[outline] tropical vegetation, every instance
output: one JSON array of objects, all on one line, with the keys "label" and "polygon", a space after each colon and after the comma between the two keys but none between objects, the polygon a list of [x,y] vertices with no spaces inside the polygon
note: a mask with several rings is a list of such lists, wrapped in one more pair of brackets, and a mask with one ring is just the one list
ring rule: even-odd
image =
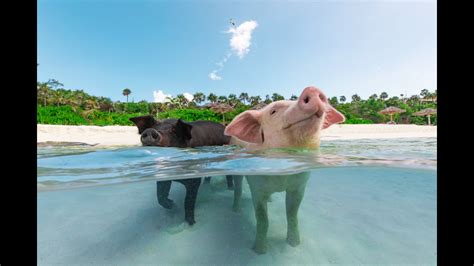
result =
[{"label": "tropical vegetation", "polygon": [[[182,94],[167,98],[168,102],[160,103],[143,101],[135,102],[128,102],[128,96],[132,93],[129,88],[123,89],[122,93],[126,98],[126,102],[112,101],[110,98],[90,95],[83,90],[77,90],[65,89],[63,84],[56,80],[51,79],[46,82],[37,82],[37,124],[89,125],[133,125],[129,118],[131,117],[150,114],[160,119],[169,118],[180,118],[188,121],[203,120],[208,120],[227,123],[243,111],[276,101],[286,99],[281,95],[274,93],[266,95],[264,99],[257,95],[253,96],[245,92],[239,94],[219,95],[212,93],[206,96],[203,92],[196,92],[191,102]],[[392,116],[398,124],[427,124],[427,117],[417,116],[413,114],[427,108],[437,108],[437,90],[432,92],[427,89],[422,89],[419,94],[410,96],[404,95],[390,97],[387,93],[382,91],[379,95],[373,94],[367,99],[363,99],[357,94],[352,95],[350,103],[345,96],[335,96],[329,97],[330,104],[346,116],[345,124],[362,124],[385,123],[390,120],[389,116],[378,113],[385,108],[392,106],[404,109],[405,112]],[[210,104],[226,104],[232,107],[231,111],[222,114],[211,109]],[[433,115],[431,119],[431,124],[437,125],[437,116]],[[289,100],[297,100],[297,95],[292,95]]]}]

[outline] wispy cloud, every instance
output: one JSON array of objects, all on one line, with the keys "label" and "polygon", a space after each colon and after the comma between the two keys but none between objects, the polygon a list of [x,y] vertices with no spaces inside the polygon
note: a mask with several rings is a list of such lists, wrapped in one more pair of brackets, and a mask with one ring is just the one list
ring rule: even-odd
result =
[{"label": "wispy cloud", "polygon": [[226,56],[222,60],[215,64],[219,67],[213,70],[208,76],[212,80],[220,80],[223,78],[217,74],[219,72],[223,69],[225,64],[232,55],[232,53],[236,54],[241,60],[250,50],[252,34],[254,30],[258,25],[256,21],[251,20],[244,22],[237,27],[231,27],[224,33],[231,33],[232,35],[230,42],[231,52],[228,52]]}]

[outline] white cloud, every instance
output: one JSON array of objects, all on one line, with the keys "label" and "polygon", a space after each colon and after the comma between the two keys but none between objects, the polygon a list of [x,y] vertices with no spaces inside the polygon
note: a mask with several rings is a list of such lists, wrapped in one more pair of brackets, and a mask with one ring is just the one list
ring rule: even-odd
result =
[{"label": "white cloud", "polygon": [[258,25],[256,21],[252,20],[251,21],[247,21],[241,24],[237,27],[231,27],[226,33],[232,33],[232,36],[230,40],[230,44],[231,48],[240,58],[244,58],[242,57],[249,52],[249,48],[251,44],[252,32]]},{"label": "white cloud", "polygon": [[220,80],[223,78],[221,77],[216,74],[216,70],[212,71],[214,72],[209,73],[209,78],[212,80]]},{"label": "white cloud", "polygon": [[157,90],[159,91],[153,91],[154,102],[165,103],[163,102],[168,102],[170,101],[166,98],[168,97],[172,97],[172,95],[170,94],[163,94],[165,93],[161,90]]},{"label": "white cloud", "polygon": [[191,94],[187,92],[186,92],[184,93],[183,94],[183,95],[190,103],[194,98],[195,97]]},{"label": "white cloud", "polygon": [[209,78],[214,81],[223,79],[217,73],[223,69],[225,64],[231,56],[233,51],[241,59],[250,51],[249,48],[251,44],[252,32],[258,25],[256,21],[250,20],[251,21],[246,21],[241,24],[237,27],[230,27],[228,31],[223,33],[232,33],[232,36],[230,40],[230,44],[232,52],[228,52],[226,56],[222,60],[215,64],[219,67],[211,72],[208,75]]}]

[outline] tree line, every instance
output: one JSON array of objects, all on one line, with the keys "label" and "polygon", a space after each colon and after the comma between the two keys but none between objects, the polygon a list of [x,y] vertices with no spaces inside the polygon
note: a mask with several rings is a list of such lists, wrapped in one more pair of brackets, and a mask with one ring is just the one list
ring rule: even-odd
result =
[{"label": "tree line", "polygon": [[[275,93],[269,94],[263,99],[259,96],[251,96],[246,91],[239,94],[219,95],[212,93],[206,95],[201,92],[195,92],[191,101],[182,94],[179,94],[175,97],[167,97],[168,102],[161,103],[142,101],[136,102],[128,102],[128,98],[132,91],[128,88],[122,90],[122,94],[126,97],[126,102],[114,101],[107,97],[93,96],[81,90],[65,89],[63,84],[53,78],[45,82],[37,82],[38,123],[60,123],[69,124],[68,121],[61,121],[59,113],[73,115],[77,117],[75,124],[96,124],[97,116],[106,119],[98,124],[105,125],[109,123],[116,123],[129,125],[128,116],[150,114],[163,118],[181,118],[189,120],[221,120],[221,115],[209,110],[209,104],[226,104],[232,107],[232,111],[227,112],[224,117],[226,121],[232,120],[234,116],[246,110],[267,104],[276,101],[285,99],[282,95]],[[349,102],[345,96],[334,96],[329,98],[329,103],[346,116],[346,123],[352,124],[359,123],[384,123],[388,121],[388,117],[377,113],[387,107],[394,106],[407,111],[394,116],[396,123],[407,124],[426,124],[426,118],[412,115],[416,112],[426,108],[437,108],[437,90],[431,91],[424,89],[417,95],[408,96],[403,94],[389,97],[388,93],[373,94],[367,99],[363,99],[357,94],[352,95]],[[432,124],[437,124],[436,116],[432,118]],[[293,95],[287,100],[296,100],[297,96]]]}]

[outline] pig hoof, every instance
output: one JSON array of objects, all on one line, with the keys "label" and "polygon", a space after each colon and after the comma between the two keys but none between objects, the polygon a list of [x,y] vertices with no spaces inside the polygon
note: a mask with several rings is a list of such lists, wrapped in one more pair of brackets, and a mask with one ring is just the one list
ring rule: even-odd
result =
[{"label": "pig hoof", "polygon": [[287,242],[290,246],[295,247],[299,245],[300,244],[300,240],[299,236],[288,236],[287,238]]},{"label": "pig hoof", "polygon": [[185,220],[187,221],[190,226],[191,226],[196,223],[194,219],[195,218],[186,218]]},{"label": "pig hoof", "polygon": [[257,246],[257,245],[253,247],[253,251],[257,253],[258,254],[264,254],[268,251],[267,250],[266,246]]},{"label": "pig hoof", "polygon": [[169,209],[171,209],[173,205],[173,201],[169,199],[165,198],[166,199],[160,199],[158,200],[160,205],[164,208]]},{"label": "pig hoof", "polygon": [[241,206],[239,205],[234,205],[232,209],[234,210],[232,211],[239,213],[241,210]]}]

